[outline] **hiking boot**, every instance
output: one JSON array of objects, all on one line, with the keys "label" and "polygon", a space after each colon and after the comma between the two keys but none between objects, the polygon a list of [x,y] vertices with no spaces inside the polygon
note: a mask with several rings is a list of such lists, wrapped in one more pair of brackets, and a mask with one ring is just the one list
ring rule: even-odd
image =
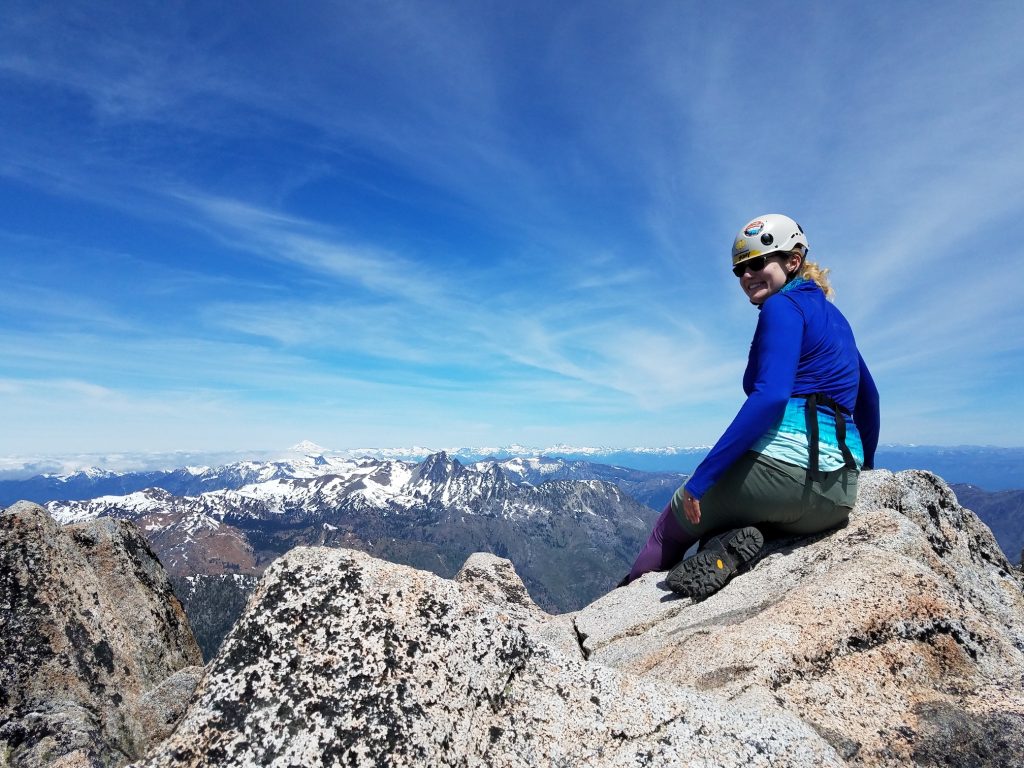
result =
[{"label": "hiking boot", "polygon": [[741,566],[751,561],[760,551],[764,543],[763,535],[756,527],[748,526],[723,533],[712,538],[695,554],[679,563],[667,576],[667,584],[673,591],[696,600],[704,599],[722,588]]}]

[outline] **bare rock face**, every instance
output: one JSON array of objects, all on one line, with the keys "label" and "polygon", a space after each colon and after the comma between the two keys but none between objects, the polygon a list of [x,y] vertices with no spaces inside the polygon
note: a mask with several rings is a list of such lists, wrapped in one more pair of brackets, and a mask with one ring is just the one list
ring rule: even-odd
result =
[{"label": "bare rock face", "polygon": [[532,635],[545,618],[530,602],[508,563],[492,557],[472,558],[458,580],[446,580],[429,573],[383,562],[357,551],[320,548],[296,548],[273,564],[210,668],[178,730],[138,766],[527,766],[754,765],[841,766],[833,748],[797,718],[780,710],[769,712],[584,662],[576,645],[571,656]]},{"label": "bare rock face", "polygon": [[663,574],[651,574],[628,587],[614,591],[573,616],[585,653],[594,661],[640,677],[671,682],[689,690],[710,692],[733,701],[760,701],[767,710],[780,708],[801,717],[853,765],[998,766],[1020,764],[1024,753],[1024,596],[1020,572],[1010,566],[987,528],[972,513],[960,507],[949,488],[929,472],[864,472],[857,506],[848,526],[822,538],[775,542],[752,568],[702,603],[678,599],[658,587]]},{"label": "bare rock face", "polygon": [[140,534],[131,524],[106,518],[60,528],[43,508],[23,501],[0,513],[0,766],[78,766],[116,765],[137,758],[170,732],[202,671],[200,653],[165,573]]}]

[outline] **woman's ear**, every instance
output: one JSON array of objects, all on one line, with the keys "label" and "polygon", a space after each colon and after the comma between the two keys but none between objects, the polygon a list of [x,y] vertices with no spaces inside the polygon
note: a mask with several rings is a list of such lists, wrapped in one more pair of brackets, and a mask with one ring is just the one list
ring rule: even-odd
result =
[{"label": "woman's ear", "polygon": [[790,252],[785,262],[787,274],[794,275],[798,274],[802,266],[805,256],[804,252],[798,248],[791,252]]}]

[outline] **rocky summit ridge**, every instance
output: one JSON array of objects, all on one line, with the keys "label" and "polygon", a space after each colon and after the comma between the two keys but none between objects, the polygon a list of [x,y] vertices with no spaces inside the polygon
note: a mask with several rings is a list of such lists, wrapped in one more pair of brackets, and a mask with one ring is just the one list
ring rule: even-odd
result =
[{"label": "rocky summit ridge", "polygon": [[[454,579],[387,562],[355,550],[299,546],[269,567],[216,657],[204,668],[190,696],[181,690],[196,657],[174,633],[144,627],[138,634],[163,665],[146,664],[150,677],[116,682],[104,669],[128,667],[140,650],[119,640],[107,654],[97,633],[80,645],[61,626],[111,603],[101,578],[72,589],[42,543],[75,535],[45,522],[35,505],[19,504],[0,514],[5,575],[0,593],[5,649],[0,706],[0,765],[115,765],[130,761],[133,766],[669,766],[1001,766],[1019,764],[1024,744],[1024,582],[975,515],[961,507],[947,485],[928,472],[864,472],[857,506],[847,527],[814,539],[776,540],[722,591],[697,604],[667,592],[660,573],[604,595],[574,614],[550,615],[537,608],[509,561],[485,553],[471,556]],[[54,648],[68,648],[65,688],[49,697],[35,666],[14,660],[15,637],[41,637]],[[180,703],[145,740],[138,701],[176,680]],[[149,572],[151,564],[134,572],[164,627],[176,601]],[[41,574],[54,573],[65,601],[26,601],[27,584],[42,595]],[[122,626],[113,614],[93,625]],[[118,736],[125,722],[135,741]],[[90,737],[57,738],[68,731]]]}]

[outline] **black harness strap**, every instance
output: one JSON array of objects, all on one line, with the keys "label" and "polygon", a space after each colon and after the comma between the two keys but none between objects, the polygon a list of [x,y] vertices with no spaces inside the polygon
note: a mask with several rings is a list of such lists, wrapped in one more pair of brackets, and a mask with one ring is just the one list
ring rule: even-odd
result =
[{"label": "black harness strap", "polygon": [[844,414],[850,414],[850,412],[825,393],[812,393],[793,395],[807,400],[805,415],[807,427],[809,460],[808,472],[814,479],[820,479],[822,475],[819,466],[819,436],[818,407],[830,408],[835,416],[837,441],[844,460],[844,466],[848,469],[857,469],[857,464],[846,442],[846,425]]}]

